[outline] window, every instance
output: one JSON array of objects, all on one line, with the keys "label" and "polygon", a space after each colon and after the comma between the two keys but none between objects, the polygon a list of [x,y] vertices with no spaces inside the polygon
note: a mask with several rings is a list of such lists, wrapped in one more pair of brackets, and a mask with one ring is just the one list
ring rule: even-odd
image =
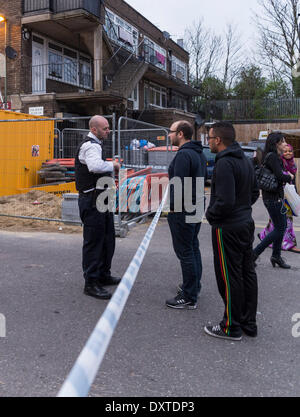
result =
[{"label": "window", "polygon": [[138,31],[132,26],[127,22],[106,8],[106,16],[105,23],[104,27],[109,37],[114,41],[121,46],[123,46],[130,51],[136,54],[138,53]]},{"label": "window", "polygon": [[137,84],[136,86],[129,97],[128,96],[128,100],[133,102],[133,108],[134,110],[138,110],[139,108],[139,85]]},{"label": "window", "polygon": [[63,59],[62,48],[57,45],[54,44],[49,42],[48,47],[49,72],[49,76],[52,77],[60,79],[64,78],[63,77]]},{"label": "window", "polygon": [[77,74],[78,70],[77,69],[77,64],[78,66],[77,60],[72,59],[67,57],[64,57],[64,80],[66,83],[73,84],[77,85],[78,83],[77,78]]},{"label": "window", "polygon": [[44,40],[42,38],[35,36],[33,36],[33,41],[42,45],[44,44]]},{"label": "window", "polygon": [[49,66],[48,77],[57,81],[62,81],[66,83],[87,88],[92,88],[92,72],[91,59],[74,50],[70,49],[49,41],[48,44],[48,60]]},{"label": "window", "polygon": [[145,108],[148,108],[152,106],[152,107],[163,108],[167,107],[167,92],[165,88],[155,84],[146,84],[144,90],[144,97],[145,103],[144,101]]},{"label": "window", "polygon": [[144,39],[144,48],[145,60],[155,66],[166,71],[167,67],[167,54],[166,50],[161,47],[153,41],[146,37]]},{"label": "window", "polygon": [[187,111],[188,107],[187,101],[186,97],[179,94],[173,94],[172,103],[172,107],[186,111]]},{"label": "window", "polygon": [[187,83],[187,64],[180,60],[174,56],[172,58],[172,76],[173,76],[180,79],[186,83]]},{"label": "window", "polygon": [[80,86],[89,88],[92,84],[92,76],[91,59],[87,58],[83,56],[79,56],[79,84]]}]

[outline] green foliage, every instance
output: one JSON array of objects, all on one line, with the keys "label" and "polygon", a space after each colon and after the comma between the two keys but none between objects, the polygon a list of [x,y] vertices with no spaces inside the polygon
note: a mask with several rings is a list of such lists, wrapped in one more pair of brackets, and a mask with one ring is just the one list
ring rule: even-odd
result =
[{"label": "green foliage", "polygon": [[222,81],[217,78],[217,77],[212,76],[205,78],[199,89],[201,96],[202,99],[209,100],[223,100],[227,98],[227,92],[225,87]]},{"label": "green foliage", "polygon": [[[262,119],[287,117],[286,114],[293,114],[295,110],[291,103],[283,105],[277,103],[282,99],[288,99],[292,98],[292,93],[286,81],[279,77],[275,79],[271,80],[264,77],[260,68],[254,65],[248,65],[250,66],[241,68],[239,75],[232,91],[227,89],[222,81],[214,76],[207,77],[201,84],[195,87],[199,90],[200,96],[195,98],[193,102],[193,111],[203,113],[207,119],[212,118],[223,118],[232,120],[243,119]],[[300,97],[300,78],[294,80],[294,91],[297,87]]]},{"label": "green foliage", "polygon": [[257,99],[263,98],[266,85],[266,81],[262,74],[261,69],[254,65],[250,65],[250,66],[242,68],[238,77],[237,83],[234,88],[234,95],[236,99],[246,100]]},{"label": "green foliage", "polygon": [[295,97],[300,97],[300,77],[293,77],[292,84],[293,82],[293,89]]},{"label": "green foliage", "polygon": [[292,94],[292,93],[288,86],[287,82],[280,78],[277,79],[272,81],[267,82],[264,93],[264,98],[269,99],[282,99],[291,98]]}]

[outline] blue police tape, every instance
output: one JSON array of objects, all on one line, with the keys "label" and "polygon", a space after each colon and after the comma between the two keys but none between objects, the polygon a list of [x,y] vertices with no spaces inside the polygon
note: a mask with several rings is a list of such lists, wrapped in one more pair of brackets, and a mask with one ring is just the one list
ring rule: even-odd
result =
[{"label": "blue police tape", "polygon": [[103,359],[116,326],[124,308],[127,300],[135,281],[159,219],[167,197],[168,192],[166,191],[161,204],[144,238],[114,294],[82,351],[78,357],[70,373],[58,394],[58,397],[86,397],[95,378]]}]

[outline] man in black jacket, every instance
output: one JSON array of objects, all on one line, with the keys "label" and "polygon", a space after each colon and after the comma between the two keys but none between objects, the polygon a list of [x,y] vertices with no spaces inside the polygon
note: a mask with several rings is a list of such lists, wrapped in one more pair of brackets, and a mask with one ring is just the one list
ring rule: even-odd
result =
[{"label": "man in black jacket", "polygon": [[250,161],[245,155],[239,144],[235,140],[235,130],[230,123],[220,122],[214,124],[209,131],[209,143],[211,151],[217,154],[211,187],[211,200],[205,216],[212,227],[212,238],[214,257],[214,265],[218,288],[225,305],[224,317],[218,325],[204,327],[205,332],[211,336],[232,340],[242,340],[242,331],[249,336],[255,337],[257,333],[256,317],[257,305],[257,280],[252,253],[255,226],[252,216],[252,206],[260,196],[253,167]]},{"label": "man in black jacket", "polygon": [[189,122],[183,121],[179,121],[172,124],[169,135],[172,145],[180,147],[169,167],[170,193],[170,212],[168,215],[168,221],[171,233],[174,250],[180,261],[183,281],[179,286],[179,291],[176,297],[166,301],[166,305],[171,308],[180,309],[195,309],[197,305],[197,298],[200,292],[201,287],[200,283],[202,272],[202,264],[198,238],[198,234],[200,230],[202,218],[204,213],[204,182],[206,174],[206,159],[204,155],[201,142],[192,141],[193,129]]}]

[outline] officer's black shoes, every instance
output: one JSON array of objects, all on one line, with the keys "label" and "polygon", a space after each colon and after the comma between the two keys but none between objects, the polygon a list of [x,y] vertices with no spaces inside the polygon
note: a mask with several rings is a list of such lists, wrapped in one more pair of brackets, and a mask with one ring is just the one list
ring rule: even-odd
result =
[{"label": "officer's black shoes", "polygon": [[111,277],[100,278],[98,281],[98,285],[103,286],[115,286],[119,284],[121,280],[121,278],[117,277],[109,276]]},{"label": "officer's black shoes", "polygon": [[85,285],[84,290],[84,294],[98,299],[102,299],[106,300],[110,299],[112,295],[105,289],[96,284],[97,283],[86,282]]}]

